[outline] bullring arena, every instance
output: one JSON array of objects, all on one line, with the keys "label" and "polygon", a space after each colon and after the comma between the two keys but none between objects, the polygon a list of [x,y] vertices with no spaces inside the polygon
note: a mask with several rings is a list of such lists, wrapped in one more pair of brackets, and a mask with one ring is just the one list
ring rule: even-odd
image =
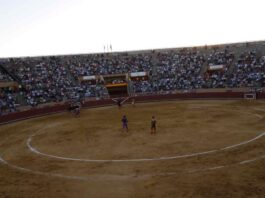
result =
[{"label": "bullring arena", "polygon": [[[137,102],[135,107],[127,103],[120,109],[110,103],[102,105],[96,105],[97,108],[82,108],[80,117],[76,117],[65,111],[59,111],[58,113],[9,123],[0,126],[0,197],[7,197],[264,197],[265,191],[265,174],[264,170],[265,160],[265,102],[261,100],[245,100],[239,99],[213,100],[206,99],[202,100],[169,100]],[[129,133],[123,132],[121,128],[121,119],[122,115],[127,115],[129,122]],[[157,134],[150,135],[150,121],[153,114],[157,118]]]}]

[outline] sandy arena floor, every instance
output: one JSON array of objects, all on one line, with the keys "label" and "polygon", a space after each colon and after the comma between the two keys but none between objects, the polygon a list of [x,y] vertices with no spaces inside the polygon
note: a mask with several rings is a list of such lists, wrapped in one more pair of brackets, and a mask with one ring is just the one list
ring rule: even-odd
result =
[{"label": "sandy arena floor", "polygon": [[[0,126],[0,197],[47,197],[51,198],[56,197],[116,197],[204,197],[265,197],[265,101],[226,101],[196,100],[194,101],[180,101],[138,104],[134,107],[127,105],[119,110],[116,106],[82,110],[80,118],[75,118],[72,114],[67,112]],[[152,114],[156,116],[158,123],[157,135],[150,135],[150,122]],[[121,118],[126,113],[129,123],[129,133],[123,132],[121,128]]]}]

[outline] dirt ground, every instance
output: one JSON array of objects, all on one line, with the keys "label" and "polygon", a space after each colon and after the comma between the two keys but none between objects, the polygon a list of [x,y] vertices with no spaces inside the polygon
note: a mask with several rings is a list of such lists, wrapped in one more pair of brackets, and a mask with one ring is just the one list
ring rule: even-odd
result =
[{"label": "dirt ground", "polygon": [[[81,110],[81,117],[77,118],[68,112],[17,122],[0,126],[0,197],[42,197],[56,198],[65,197],[116,197],[204,197],[265,197],[265,133],[265,101],[194,100],[192,101],[177,101],[136,104],[136,106],[126,105],[120,110],[115,106]],[[127,115],[129,122],[129,133],[124,132],[121,128],[121,115]],[[150,123],[152,115],[156,115],[157,123],[157,134],[150,135]]]}]

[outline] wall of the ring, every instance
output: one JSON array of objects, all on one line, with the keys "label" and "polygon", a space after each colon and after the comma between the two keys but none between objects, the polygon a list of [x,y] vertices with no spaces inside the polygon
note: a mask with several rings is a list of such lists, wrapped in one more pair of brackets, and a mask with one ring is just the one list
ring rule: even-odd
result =
[{"label": "wall of the ring", "polygon": [[[26,119],[33,118],[46,115],[62,112],[67,111],[69,106],[69,104],[65,104],[59,104],[50,106],[42,107],[43,108],[34,107],[29,110],[18,112],[16,112],[0,116],[0,124],[4,124],[16,121],[18,121]],[[84,106],[89,108],[90,107],[94,107],[105,106],[114,104],[115,103],[111,100],[99,100],[97,101],[92,101],[86,102]]]},{"label": "wall of the ring", "polygon": [[[166,100],[183,99],[242,99],[244,95],[244,92],[209,92],[207,93],[179,93],[175,94],[155,95],[151,95],[139,96],[135,97],[136,101],[137,102],[160,101]],[[0,116],[0,124],[3,124],[21,120],[26,119],[37,117],[41,116],[60,112],[67,111],[67,110],[69,106],[68,104],[59,104],[61,105],[56,105],[40,108],[33,108],[29,110],[25,111],[12,113],[5,115]],[[108,99],[107,100],[103,100],[87,101],[84,105],[84,107],[95,107],[111,105],[115,104],[112,100]],[[265,99],[265,93],[257,93],[257,99]]]}]

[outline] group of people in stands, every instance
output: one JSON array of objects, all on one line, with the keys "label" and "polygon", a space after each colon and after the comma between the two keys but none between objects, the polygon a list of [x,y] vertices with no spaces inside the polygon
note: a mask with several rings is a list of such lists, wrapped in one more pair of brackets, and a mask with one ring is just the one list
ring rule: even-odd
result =
[{"label": "group of people in stands", "polygon": [[241,54],[235,65],[235,69],[230,78],[228,84],[231,87],[264,87],[265,85],[265,56],[263,55],[258,56],[256,51],[248,51],[250,52],[245,52]]},{"label": "group of people in stands", "polygon": [[[138,53],[130,54],[124,53],[81,55],[67,56],[47,57],[4,59],[1,60],[1,65],[11,73],[15,74],[21,82],[23,88],[19,90],[19,95],[25,98],[26,105],[35,106],[44,103],[64,101],[71,99],[76,99],[94,97],[101,98],[106,96],[107,92],[102,83],[96,83],[92,84],[79,82],[77,77],[84,76],[119,74],[144,71],[151,74],[149,79],[131,82],[135,93],[151,93],[170,92],[176,90],[187,90],[205,88],[246,87],[261,87],[265,86],[265,54],[259,53],[253,50],[244,52],[235,59],[235,52],[229,50],[229,48],[212,49],[205,52],[195,49],[171,50],[158,52]],[[16,93],[1,89],[0,102],[0,106],[1,112],[6,111],[11,112],[16,110]],[[224,65],[224,69],[210,72],[206,68],[211,65]],[[7,75],[0,73],[0,81],[13,80]]]},{"label": "group of people in stands", "polygon": [[67,65],[70,71],[70,73],[76,77],[81,76],[105,75],[114,74],[120,74],[132,72],[144,71],[148,71],[152,69],[151,58],[152,58],[150,54],[129,54],[126,53],[122,54],[115,54],[107,55],[103,54],[99,55],[86,55],[74,56],[67,61]]},{"label": "group of people in stands", "polygon": [[159,53],[157,57],[158,57],[158,66],[157,68],[158,80],[156,84],[157,89],[159,90],[167,91],[179,89],[183,90],[197,88],[201,88],[201,77],[200,75],[201,69],[205,61],[204,55],[199,54],[199,51],[195,50],[184,50],[178,52],[172,51],[164,53]]},{"label": "group of people in stands", "polygon": [[230,66],[231,67],[234,60],[234,53],[230,52],[229,49],[225,48],[224,50],[218,51],[214,51],[209,54],[207,63],[208,63],[209,66],[214,65],[223,65],[225,66],[224,69],[206,73],[205,78],[205,82],[203,88],[225,88],[226,86],[227,77],[229,70]]},{"label": "group of people in stands", "polygon": [[0,115],[7,113],[14,112],[16,111],[16,106],[15,95],[12,90],[7,89],[3,89],[0,93]]},{"label": "group of people in stands", "polygon": [[5,82],[12,81],[12,78],[8,75],[2,72],[1,71],[0,69],[0,82]]},{"label": "group of people in stands", "polygon": [[[0,115],[1,115],[5,112],[14,112],[16,111],[15,102],[15,95],[12,89],[4,88],[0,88],[1,89],[0,94]],[[7,74],[6,74],[0,70],[0,83],[9,82],[14,80]]]}]

